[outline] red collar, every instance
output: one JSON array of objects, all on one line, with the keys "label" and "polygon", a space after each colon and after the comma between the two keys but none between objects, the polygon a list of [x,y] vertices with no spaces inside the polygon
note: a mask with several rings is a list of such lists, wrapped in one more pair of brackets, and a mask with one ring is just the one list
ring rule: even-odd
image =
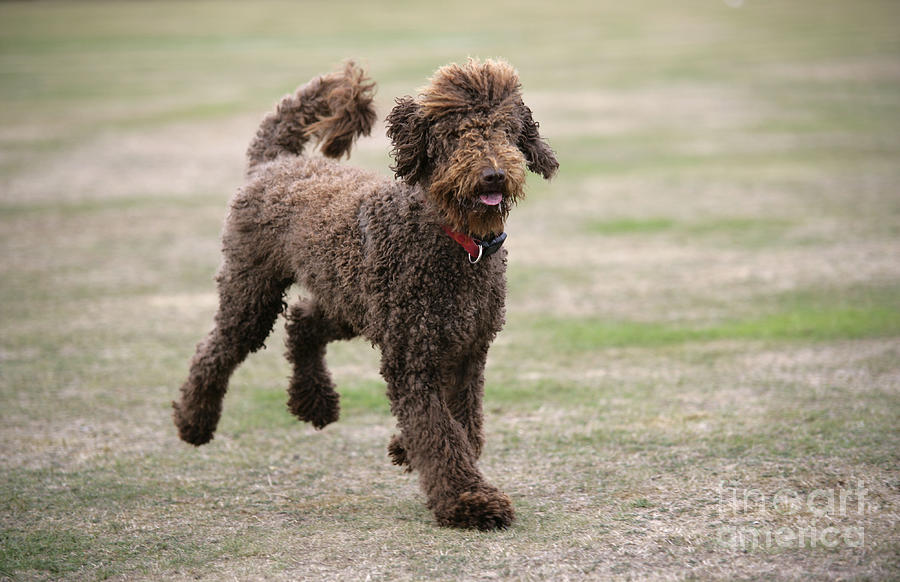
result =
[{"label": "red collar", "polygon": [[466,234],[455,231],[445,225],[441,227],[445,233],[464,248],[467,252],[469,256],[469,261],[474,264],[483,258],[489,256],[497,251],[503,244],[507,236],[506,233],[502,233],[497,237],[491,241],[487,242],[478,240]]}]

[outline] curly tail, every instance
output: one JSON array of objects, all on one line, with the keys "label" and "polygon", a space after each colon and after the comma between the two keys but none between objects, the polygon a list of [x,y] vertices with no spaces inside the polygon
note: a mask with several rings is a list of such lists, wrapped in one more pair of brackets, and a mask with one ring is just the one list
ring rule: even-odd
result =
[{"label": "curly tail", "polygon": [[300,155],[310,138],[316,139],[323,154],[328,157],[337,158],[349,153],[353,143],[359,135],[369,135],[376,116],[373,104],[375,85],[353,61],[348,61],[342,70],[317,77],[299,88],[295,93],[282,98],[275,112],[268,114],[261,124],[247,151],[249,172],[259,164],[272,160],[283,154]]}]

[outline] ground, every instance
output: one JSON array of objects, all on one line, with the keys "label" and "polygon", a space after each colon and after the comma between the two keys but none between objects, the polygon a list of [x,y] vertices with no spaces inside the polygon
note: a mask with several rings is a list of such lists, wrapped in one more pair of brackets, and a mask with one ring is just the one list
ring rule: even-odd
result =
[{"label": "ground", "polygon": [[[890,1],[648,2],[517,2],[514,8],[464,1],[448,11],[418,3],[182,3],[3,3],[0,14],[0,576],[26,580],[161,579],[373,580],[702,579],[896,579],[900,574],[900,192],[900,6]],[[509,222],[509,322],[492,349],[487,370],[485,475],[512,496],[519,521],[507,532],[481,533],[436,528],[414,480],[389,463],[385,446],[393,430],[375,351],[362,341],[333,346],[328,357],[343,397],[343,419],[320,433],[292,419],[286,408],[282,329],[234,377],[217,439],[200,450],[178,442],[169,412],[195,344],[211,326],[219,234],[227,200],[242,179],[244,150],[258,122],[284,92],[352,55],[367,64],[379,85],[378,108],[383,118],[396,96],[413,92],[437,66],[469,56],[503,56],[519,68],[526,99],[561,161],[560,175],[548,185],[536,178]],[[388,145],[380,126],[350,162],[388,174]]]}]

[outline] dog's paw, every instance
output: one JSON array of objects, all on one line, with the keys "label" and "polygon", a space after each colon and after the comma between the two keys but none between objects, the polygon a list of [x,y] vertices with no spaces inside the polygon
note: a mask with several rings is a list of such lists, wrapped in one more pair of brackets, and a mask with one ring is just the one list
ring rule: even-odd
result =
[{"label": "dog's paw", "polygon": [[309,422],[317,429],[321,429],[339,419],[339,395],[334,391],[311,391],[301,392],[292,390],[288,405],[289,411],[302,421]]},{"label": "dog's paw", "polygon": [[388,446],[388,451],[394,465],[404,467],[406,472],[412,472],[406,452],[406,451],[402,444],[401,437],[398,435],[393,435]]},{"label": "dog's paw", "polygon": [[443,526],[461,528],[476,529],[484,531],[507,528],[512,524],[515,516],[511,501],[506,495],[496,488],[489,485],[480,485],[474,489],[460,493],[455,499],[438,501],[434,506],[434,513],[439,524]]},{"label": "dog's paw", "polygon": [[173,401],[173,421],[178,430],[179,437],[184,441],[195,446],[199,446],[208,443],[212,438],[220,416],[214,412],[205,414],[194,414],[190,415],[186,414],[179,403]]}]

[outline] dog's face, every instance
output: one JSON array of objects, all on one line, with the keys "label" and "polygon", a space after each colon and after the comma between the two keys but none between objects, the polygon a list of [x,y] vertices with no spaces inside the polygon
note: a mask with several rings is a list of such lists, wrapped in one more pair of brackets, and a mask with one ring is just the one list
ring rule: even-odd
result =
[{"label": "dog's face", "polygon": [[440,68],[417,98],[401,97],[388,117],[388,135],[393,143],[394,170],[397,176],[412,185],[421,184],[433,201],[437,203],[451,228],[482,239],[501,233],[510,208],[523,196],[526,168],[548,179],[557,171],[558,163],[551,149],[542,139],[530,110],[522,101],[517,74],[508,63],[487,60],[483,63],[471,60],[464,66],[453,64]]}]

